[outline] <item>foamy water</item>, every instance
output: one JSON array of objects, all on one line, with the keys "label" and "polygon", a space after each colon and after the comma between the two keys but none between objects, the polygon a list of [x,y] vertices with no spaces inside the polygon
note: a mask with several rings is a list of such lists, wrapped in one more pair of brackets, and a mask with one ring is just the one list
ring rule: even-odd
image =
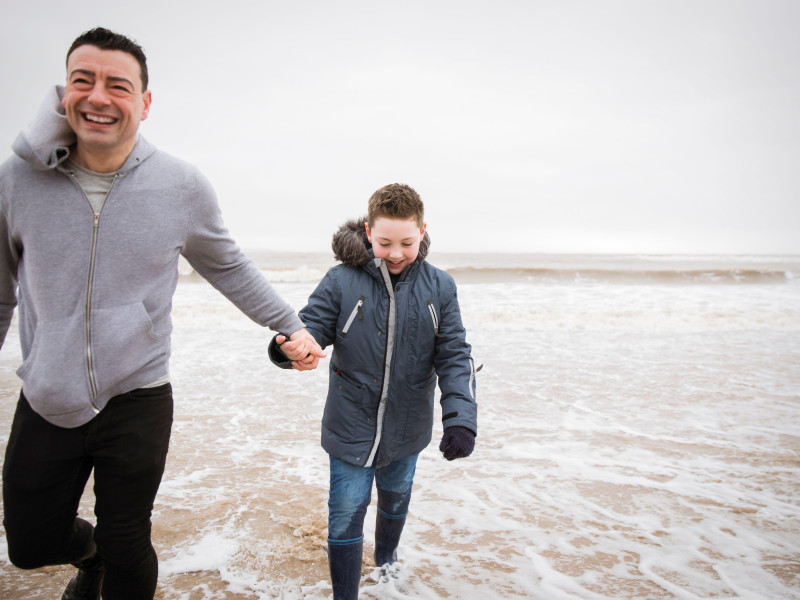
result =
[{"label": "foamy water", "polygon": [[[459,298],[479,372],[479,435],[474,455],[467,459],[447,463],[436,449],[441,426],[419,460],[411,511],[399,552],[402,563],[399,584],[376,583],[370,579],[374,505],[367,514],[363,598],[594,599],[800,598],[800,284],[797,261],[738,259],[735,265],[714,261],[623,259],[555,259],[545,264],[521,256],[502,263],[515,271],[497,271],[497,264],[447,257],[460,279]],[[246,319],[205,283],[185,279],[175,299],[172,373],[177,415],[166,473],[155,506],[153,537],[162,564],[157,598],[172,600],[270,598],[319,600],[330,597],[326,555],[327,456],[317,442],[327,380],[326,364],[313,373],[282,372],[269,364],[264,353],[269,334]],[[58,598],[72,571],[61,566],[24,573],[11,566],[0,539],[0,599]],[[280,292],[299,309],[323,272],[326,263],[305,258],[290,264],[262,264]],[[0,355],[0,440],[4,449],[17,392],[18,341],[13,331]],[[90,487],[82,504],[82,516],[92,518]]]}]

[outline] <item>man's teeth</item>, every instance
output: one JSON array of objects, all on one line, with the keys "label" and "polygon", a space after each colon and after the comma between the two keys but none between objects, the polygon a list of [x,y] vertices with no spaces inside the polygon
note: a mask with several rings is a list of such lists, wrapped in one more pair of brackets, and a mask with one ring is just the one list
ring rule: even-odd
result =
[{"label": "man's teeth", "polygon": [[90,121],[102,124],[110,124],[116,121],[114,118],[97,115],[85,114],[85,118]]}]

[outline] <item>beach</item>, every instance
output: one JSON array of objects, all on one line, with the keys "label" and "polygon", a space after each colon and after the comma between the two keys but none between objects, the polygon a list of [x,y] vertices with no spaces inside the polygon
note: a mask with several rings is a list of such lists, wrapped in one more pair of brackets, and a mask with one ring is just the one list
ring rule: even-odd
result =
[{"label": "beach", "polygon": [[[478,371],[478,439],[472,457],[447,463],[438,451],[440,407],[431,445],[420,455],[409,516],[398,553],[402,564],[399,581],[373,582],[374,499],[366,518],[362,598],[593,600],[699,598],[800,599],[800,257],[523,255],[431,255],[431,262],[451,272],[459,285],[459,302]],[[326,599],[330,597],[325,549],[328,460],[318,441],[327,384],[327,358],[310,374],[278,370],[265,353],[271,334],[242,315],[208,284],[186,270],[174,299],[171,374],[175,399],[175,418],[167,467],[153,513],[153,542],[160,559],[158,600]],[[330,256],[253,253],[254,259],[282,296],[299,309],[333,260]],[[74,569],[55,566],[24,573],[9,564],[4,534],[0,533],[0,599],[59,598]],[[0,450],[4,450],[19,390],[20,349],[14,322],[0,356]],[[80,515],[93,522],[91,481],[81,502]]]}]

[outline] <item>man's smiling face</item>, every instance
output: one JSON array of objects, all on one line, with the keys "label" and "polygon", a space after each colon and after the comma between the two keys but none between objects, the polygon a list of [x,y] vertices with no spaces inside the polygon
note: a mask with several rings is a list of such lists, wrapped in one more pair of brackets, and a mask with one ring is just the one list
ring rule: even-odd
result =
[{"label": "man's smiling face", "polygon": [[119,167],[130,153],[136,141],[136,135],[140,124],[147,116],[150,104],[150,92],[142,89],[141,73],[139,63],[131,54],[117,50],[102,50],[96,46],[85,45],[77,47],[70,55],[67,64],[67,84],[62,103],[66,111],[67,118],[78,139],[77,155],[84,157],[88,154],[108,158],[120,156]]}]

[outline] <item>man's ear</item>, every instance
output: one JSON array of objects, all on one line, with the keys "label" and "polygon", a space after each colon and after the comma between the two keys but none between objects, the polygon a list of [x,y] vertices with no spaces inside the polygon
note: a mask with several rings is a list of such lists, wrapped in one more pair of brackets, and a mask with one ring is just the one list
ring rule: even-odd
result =
[{"label": "man's ear", "polygon": [[150,90],[146,90],[143,95],[142,99],[143,103],[143,107],[141,119],[143,122],[148,116],[152,98]]}]

